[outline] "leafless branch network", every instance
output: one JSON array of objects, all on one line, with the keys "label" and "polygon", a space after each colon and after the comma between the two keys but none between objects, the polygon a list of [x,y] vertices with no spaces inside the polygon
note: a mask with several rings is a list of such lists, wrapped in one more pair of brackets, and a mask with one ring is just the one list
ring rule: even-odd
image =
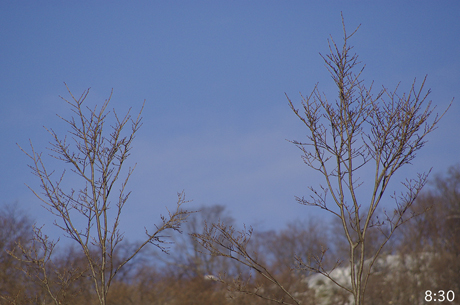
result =
[{"label": "leafless branch network", "polygon": [[[20,148],[32,161],[30,168],[33,174],[39,178],[41,191],[31,190],[40,199],[47,210],[57,217],[56,226],[63,230],[65,235],[76,242],[83,250],[100,304],[105,305],[108,291],[113,279],[122,267],[136,256],[149,243],[164,250],[168,231],[180,231],[180,227],[190,213],[182,208],[182,204],[186,203],[184,192],[178,194],[178,199],[175,210],[166,216],[161,216],[161,225],[156,225],[153,233],[146,229],[146,239],[129,255],[120,261],[115,262],[115,255],[117,247],[123,239],[123,234],[119,228],[122,211],[132,192],[125,190],[136,165],[124,171],[126,161],[130,155],[133,141],[142,124],[142,112],[144,104],[135,118],[130,115],[131,109],[123,116],[119,116],[115,110],[109,111],[108,107],[113,91],[99,109],[96,105],[92,108],[83,106],[90,90],[85,90],[78,100],[66,85],[71,99],[62,98],[71,108],[74,116],[69,119],[59,116],[69,127],[68,135],[62,138],[52,129],[46,129],[52,137],[49,148],[50,156],[64,163],[77,178],[82,187],[68,190],[65,186],[68,173],[65,169],[60,175],[46,168],[42,153],[36,151],[30,141],[30,152]],[[54,245],[36,234],[37,242],[42,244],[43,249],[52,251]]]}]

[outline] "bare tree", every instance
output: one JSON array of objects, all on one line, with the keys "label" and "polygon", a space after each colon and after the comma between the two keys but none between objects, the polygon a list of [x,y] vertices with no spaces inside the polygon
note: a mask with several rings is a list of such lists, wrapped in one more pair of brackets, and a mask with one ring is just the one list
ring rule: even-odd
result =
[{"label": "bare tree", "polygon": [[[361,78],[364,67],[359,67],[358,55],[351,52],[350,39],[357,30],[348,35],[342,18],[344,35],[343,46],[339,47],[332,38],[329,42],[330,54],[322,57],[338,89],[338,99],[331,103],[316,85],[310,96],[302,97],[302,112],[297,109],[288,97],[290,107],[307,128],[307,142],[292,141],[303,153],[303,160],[307,166],[322,174],[325,183],[318,188],[310,187],[312,194],[309,198],[297,197],[297,201],[302,204],[316,206],[329,212],[340,219],[349,250],[350,285],[345,285],[336,281],[331,275],[331,271],[325,269],[322,263],[322,257],[318,257],[313,265],[298,259],[299,268],[318,272],[324,275],[351,294],[356,305],[363,304],[365,290],[370,276],[372,267],[383,248],[398,227],[415,215],[410,209],[422,188],[426,184],[428,173],[421,173],[414,179],[408,179],[401,184],[407,189],[398,196],[392,196],[395,202],[395,208],[390,212],[384,212],[384,219],[377,219],[376,212],[390,181],[398,170],[411,162],[426,142],[425,137],[432,132],[443,115],[433,115],[433,108],[427,98],[431,90],[424,91],[426,76],[419,87],[414,81],[408,93],[401,95],[397,94],[398,86],[393,92],[384,87],[376,94],[372,94],[372,84],[367,88]],[[370,236],[371,228],[377,228],[384,237],[373,253],[366,257],[366,240]],[[358,178],[361,172],[373,170],[371,192],[366,195],[364,190],[358,193],[357,189],[364,183]]]},{"label": "bare tree", "polygon": [[[283,304],[315,304],[314,291],[309,291],[304,282],[300,280],[303,275],[293,271],[295,266],[295,256],[303,257],[308,260],[319,255],[327,248],[328,240],[326,234],[326,227],[310,218],[310,222],[298,222],[287,225],[286,229],[276,232],[272,231],[258,232],[253,232],[252,228],[245,228],[239,231],[232,225],[221,220],[216,222],[206,222],[202,232],[191,234],[213,258],[226,259],[241,267],[215,273],[210,279],[225,285],[228,291],[228,297],[239,304],[247,303],[252,304],[263,304],[267,301]],[[253,299],[245,297],[257,296],[260,302]]]},{"label": "bare tree", "polygon": [[164,262],[166,266],[166,272],[179,279],[184,278],[193,278],[197,277],[202,278],[217,274],[222,271],[229,273],[238,266],[232,266],[229,261],[218,257],[210,257],[202,252],[202,248],[196,239],[191,235],[194,233],[203,233],[205,221],[214,223],[220,221],[228,225],[233,224],[234,220],[225,209],[223,205],[214,205],[212,206],[203,206],[195,213],[188,218],[186,223],[183,227],[183,234],[177,235],[173,237],[174,245],[170,255],[165,255],[155,249],[153,255]]},{"label": "bare tree", "polygon": [[[338,259],[331,269],[326,259],[328,249],[324,248],[306,259],[297,253],[295,257],[297,270],[319,272],[350,294],[356,305],[364,304],[364,295],[372,267],[397,228],[417,214],[410,209],[427,179],[428,173],[418,174],[417,178],[401,182],[405,189],[400,195],[394,195],[395,207],[389,212],[383,209],[383,220],[376,212],[395,173],[405,165],[409,164],[426,142],[425,137],[434,130],[442,115],[433,114],[434,108],[428,98],[430,90],[424,91],[426,76],[418,87],[415,79],[408,94],[397,94],[399,84],[393,92],[385,88],[373,94],[373,84],[366,87],[361,77],[364,67],[360,67],[357,55],[352,53],[349,41],[358,29],[348,35],[342,16],[343,33],[343,46],[339,47],[332,38],[329,42],[330,55],[321,55],[338,89],[338,98],[332,103],[321,93],[316,85],[310,95],[302,98],[302,112],[297,109],[286,94],[290,107],[307,128],[307,142],[292,141],[303,153],[302,159],[309,167],[322,174],[325,183],[316,188],[310,187],[311,197],[295,197],[299,203],[319,207],[335,216],[339,220],[348,245],[348,259],[350,271],[349,285],[338,280],[330,274],[342,262]],[[289,291],[267,267],[265,263],[257,258],[257,254],[247,249],[253,230],[236,231],[233,227],[219,223],[209,225],[204,234],[194,234],[211,255],[223,256],[237,261],[263,277],[282,291],[282,297],[274,297],[264,294],[262,287],[248,288],[247,281],[238,278],[232,282],[221,278],[220,280],[237,291],[255,295],[282,304],[301,304],[299,293]],[[368,194],[358,189],[363,183],[358,176],[373,170],[372,177],[373,181]],[[373,240],[372,249],[366,249],[368,238]],[[376,238],[375,231],[383,236]]]},{"label": "bare tree", "polygon": [[19,304],[24,303],[26,298],[25,294],[34,290],[31,286],[27,286],[25,274],[19,271],[21,265],[10,253],[17,255],[21,254],[19,250],[14,251],[17,243],[27,244],[31,238],[32,234],[31,228],[33,224],[32,220],[22,211],[18,208],[17,204],[3,204],[0,208],[0,304]]},{"label": "bare tree", "polygon": [[[84,252],[99,303],[105,305],[109,289],[113,279],[123,266],[134,258],[147,244],[151,244],[167,252],[165,243],[168,231],[179,231],[189,212],[182,209],[182,204],[186,202],[184,193],[179,193],[176,208],[166,216],[161,216],[161,222],[153,232],[145,229],[147,238],[122,260],[115,259],[116,248],[123,239],[123,234],[119,228],[122,211],[131,194],[125,190],[135,167],[127,169],[124,179],[122,170],[129,155],[136,134],[141,126],[141,115],[143,107],[135,119],[130,117],[130,110],[124,117],[119,117],[116,112],[107,110],[112,93],[99,110],[97,106],[92,108],[82,106],[89,93],[89,89],[84,91],[80,98],[76,99],[66,85],[72,100],[62,99],[69,104],[75,116],[70,119],[60,118],[70,126],[69,137],[60,138],[53,129],[46,129],[54,139],[50,142],[50,156],[65,163],[70,169],[72,174],[80,179],[81,188],[67,190],[64,182],[67,175],[65,170],[57,178],[55,171],[49,171],[45,165],[41,154],[35,151],[34,146],[30,143],[31,152],[29,153],[22,149],[32,161],[31,170],[40,180],[41,193],[31,189],[44,204],[45,208],[59,219],[54,224],[64,231],[65,235],[76,242]],[[44,245],[50,242],[44,238]],[[112,212],[113,204],[115,200],[115,208]]]},{"label": "bare tree", "polygon": [[430,184],[417,199],[417,204],[411,208],[417,212],[422,209],[430,209],[428,212],[412,220],[400,230],[401,239],[398,251],[401,262],[407,262],[399,275],[392,277],[393,282],[389,281],[388,286],[393,289],[399,285],[397,294],[390,294],[393,300],[398,296],[408,299],[416,297],[420,303],[424,301],[424,293],[427,287],[436,287],[447,290],[459,291],[460,286],[460,163],[449,168],[446,174],[434,176]]},{"label": "bare tree", "polygon": [[85,268],[73,267],[74,263],[64,268],[57,268],[53,266],[52,258],[55,247],[57,243],[49,240],[48,236],[44,235],[41,229],[34,226],[33,231],[34,234],[31,245],[24,245],[21,241],[17,241],[17,247],[15,248],[20,250],[19,254],[9,250],[8,252],[11,256],[23,263],[18,269],[22,270],[26,276],[33,282],[38,284],[42,289],[51,299],[55,305],[63,304],[68,302],[68,298],[74,296],[69,288],[74,282],[83,277],[87,270]]},{"label": "bare tree", "polygon": [[286,288],[283,284],[260,257],[256,251],[250,251],[248,245],[253,234],[253,228],[245,228],[239,232],[231,225],[227,225],[222,222],[209,224],[205,224],[204,232],[202,234],[196,233],[192,234],[208,252],[212,256],[222,257],[233,260],[247,267],[255,276],[259,276],[267,283],[274,286],[282,291],[282,296],[267,294],[263,285],[252,282],[252,274],[246,274],[246,278],[241,273],[235,278],[230,278],[225,274],[220,274],[215,280],[227,286],[230,292],[239,292],[254,296],[281,304],[300,304],[300,301],[290,292]]}]

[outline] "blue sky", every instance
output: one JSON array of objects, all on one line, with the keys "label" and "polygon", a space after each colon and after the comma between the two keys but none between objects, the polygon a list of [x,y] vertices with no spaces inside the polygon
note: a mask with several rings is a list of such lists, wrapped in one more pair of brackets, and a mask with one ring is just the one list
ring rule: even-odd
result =
[{"label": "blue sky", "polygon": [[[26,166],[28,160],[15,143],[26,147],[30,138],[37,149],[43,151],[50,138],[42,126],[53,128],[64,134],[65,126],[54,114],[70,117],[71,112],[58,96],[69,97],[63,82],[78,96],[91,86],[88,105],[101,104],[114,88],[111,106],[121,113],[131,107],[138,112],[145,98],[144,124],[135,141],[131,160],[137,167],[129,186],[133,193],[121,223],[129,239],[135,239],[159,220],[159,214],[174,206],[177,192],[185,189],[192,210],[204,205],[223,204],[238,222],[266,229],[278,228],[290,221],[325,216],[313,207],[298,206],[293,197],[308,195],[307,186],[318,184],[321,178],[302,163],[299,150],[284,139],[302,140],[305,130],[288,107],[285,91],[295,103],[300,101],[299,93],[308,94],[316,82],[330,98],[335,98],[336,91],[319,54],[328,52],[327,40],[331,34],[338,43],[342,36],[340,14],[342,10],[349,32],[362,24],[351,42],[366,65],[364,80],[393,88],[400,82],[402,91],[407,91],[414,78],[421,80],[428,73],[427,87],[432,89],[431,98],[442,112],[453,97],[460,98],[460,1],[104,1],[2,1],[0,5],[0,44],[1,140],[0,177],[1,203],[17,203],[53,236],[52,218],[23,183],[37,187],[37,181]],[[414,162],[404,170],[402,177],[415,177],[416,172],[433,168],[433,173],[440,173],[459,161],[460,106],[455,99],[453,105]]]}]

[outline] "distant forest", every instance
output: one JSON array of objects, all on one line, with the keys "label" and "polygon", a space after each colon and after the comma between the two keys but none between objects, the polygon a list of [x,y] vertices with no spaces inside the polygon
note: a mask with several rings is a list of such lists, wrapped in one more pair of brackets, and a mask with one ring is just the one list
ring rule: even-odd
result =
[{"label": "distant forest", "polygon": [[[178,304],[267,304],[271,302],[256,296],[260,291],[279,300],[283,298],[278,286],[273,285],[257,272],[224,257],[209,255],[191,234],[203,232],[207,222],[220,221],[226,225],[238,227],[236,222],[225,210],[225,206],[204,207],[200,212],[190,215],[183,226],[183,233],[174,232],[168,249],[161,251],[152,246],[144,249],[136,259],[123,266],[113,280],[107,298],[107,304],[115,305],[138,304]],[[391,241],[385,245],[380,258],[393,257],[393,264],[381,264],[375,267],[371,275],[365,297],[365,304],[426,304],[427,289],[435,292],[442,291],[460,294],[460,165],[455,165],[443,174],[432,178],[411,208],[428,211],[411,219],[397,230]],[[76,247],[52,249],[53,243],[48,240],[49,249],[39,245],[33,231],[34,220],[17,205],[5,204],[0,211],[0,304],[99,304],[87,260],[81,249]],[[252,232],[247,249],[274,274],[284,287],[305,304],[351,304],[350,296],[337,287],[327,286],[324,278],[325,289],[318,289],[324,283],[320,281],[313,287],[308,279],[316,275],[311,272],[301,272],[295,265],[294,257],[301,257],[306,261],[311,261],[328,248],[324,264],[330,268],[346,268],[348,246],[342,235],[333,233],[341,229],[339,223],[326,223],[313,218],[304,223],[292,222],[280,231]],[[122,242],[113,256],[113,260],[121,259],[138,245]],[[366,240],[368,250],[379,243],[380,235],[376,234]],[[247,293],[235,291],[236,285],[245,285]],[[456,295],[451,304],[459,304],[460,295]],[[21,248],[34,250],[28,253],[21,252]],[[231,281],[234,286],[224,285]]]}]

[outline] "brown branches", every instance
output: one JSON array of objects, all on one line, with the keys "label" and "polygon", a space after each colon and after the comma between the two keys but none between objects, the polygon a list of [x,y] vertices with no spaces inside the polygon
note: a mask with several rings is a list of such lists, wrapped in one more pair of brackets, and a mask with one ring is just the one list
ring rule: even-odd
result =
[{"label": "brown branches", "polygon": [[[291,141],[301,150],[304,163],[324,176],[324,184],[319,184],[319,189],[308,187],[312,193],[309,198],[295,197],[300,204],[316,206],[333,214],[340,220],[343,234],[348,244],[350,274],[350,284],[344,284],[337,281],[331,274],[339,262],[329,271],[324,264],[326,249],[306,260],[296,254],[297,270],[318,272],[352,295],[356,305],[362,304],[365,290],[372,267],[383,248],[398,227],[415,215],[408,212],[426,182],[427,174],[419,174],[416,179],[408,179],[402,185],[407,189],[396,198],[393,213],[384,213],[384,221],[379,221],[376,212],[390,181],[402,166],[410,163],[426,142],[425,137],[435,129],[443,114],[434,116],[430,101],[426,101],[431,90],[424,92],[425,78],[419,87],[414,80],[408,94],[398,95],[398,85],[393,92],[385,88],[374,94],[372,82],[368,87],[361,78],[364,68],[360,66],[357,53],[353,53],[349,41],[356,31],[348,34],[342,17],[344,38],[342,46],[337,45],[332,36],[329,42],[329,54],[321,56],[337,87],[338,97],[332,102],[315,86],[310,95],[301,97],[302,110],[297,109],[288,97],[289,106],[307,128],[307,141]],[[252,229],[236,232],[233,227],[217,223],[208,227],[203,234],[194,235],[211,255],[226,257],[246,266],[283,291],[285,297],[297,304],[297,299],[265,268],[265,264],[248,252],[247,247],[252,234]],[[235,291],[251,294],[283,304],[284,299],[275,299],[263,294],[260,287],[248,288],[247,282],[240,276],[232,281],[219,279]],[[374,171],[371,179],[366,178],[366,182],[371,181],[370,187],[358,193],[358,188],[365,183],[360,178],[363,169]],[[372,239],[374,233],[376,228],[382,235],[377,246],[371,251],[367,250],[368,239]]]},{"label": "brown branches", "polygon": [[20,268],[28,278],[37,283],[45,290],[55,305],[64,304],[66,300],[73,296],[70,290],[71,285],[85,274],[87,270],[78,267],[66,266],[66,268],[60,269],[53,265],[52,256],[57,242],[49,241],[48,236],[42,234],[42,228],[38,228],[34,226],[33,230],[34,234],[31,244],[26,246],[18,242],[17,247],[20,251],[7,251],[11,256],[23,263]]},{"label": "brown branches", "polygon": [[[430,90],[424,93],[425,77],[420,87],[413,83],[408,94],[398,95],[398,85],[394,91],[384,88],[376,94],[372,94],[372,84],[367,88],[360,78],[364,68],[359,68],[358,56],[351,53],[352,47],[347,43],[356,31],[348,36],[342,18],[344,37],[343,47],[339,48],[332,38],[329,44],[330,54],[322,57],[338,89],[338,98],[333,102],[328,101],[325,95],[321,94],[316,85],[310,95],[302,98],[302,113],[297,109],[288,97],[289,105],[298,118],[304,123],[308,131],[306,142],[291,141],[302,151],[304,162],[311,168],[321,173],[325,180],[325,185],[320,185],[321,191],[311,188],[312,194],[310,200],[297,197],[299,203],[317,206],[332,213],[341,220],[344,234],[349,244],[351,289],[337,284],[353,294],[356,304],[362,304],[365,289],[370,271],[363,277],[365,257],[365,241],[370,228],[384,226],[383,222],[372,220],[392,177],[402,166],[410,163],[426,142],[425,137],[435,129],[443,114],[434,116],[431,101],[427,101]],[[403,184],[407,190],[396,199],[396,205],[393,215],[386,214],[386,224],[389,228],[383,240],[372,256],[370,263],[370,269],[384,246],[398,227],[408,219],[406,215],[426,181],[428,174],[421,174],[416,178]],[[373,168],[374,173],[373,187],[365,202],[358,200],[357,189],[362,183],[356,175],[361,168]],[[314,269],[333,280],[329,274],[320,265]],[[335,205],[327,205],[326,194],[330,194]],[[353,71],[358,68],[358,73]]]},{"label": "brown branches", "polygon": [[250,287],[250,279],[244,280],[240,274],[234,279],[229,279],[224,275],[220,274],[217,280],[226,285],[231,292],[239,292],[260,297],[261,298],[281,304],[301,304],[277,279],[265,266],[260,260],[257,253],[248,251],[248,246],[253,232],[252,228],[236,231],[234,227],[218,222],[217,224],[205,225],[204,233],[200,234],[196,233],[192,234],[198,241],[208,252],[211,256],[219,256],[234,260],[243,265],[249,267],[249,269],[279,289],[283,292],[283,296],[279,298],[268,295],[263,292],[262,286]]},{"label": "brown branches", "polygon": [[[119,228],[122,211],[131,193],[125,189],[136,165],[124,170],[136,134],[142,125],[141,115],[144,105],[136,117],[131,117],[130,110],[123,116],[119,116],[113,108],[112,112],[107,110],[112,95],[99,107],[90,108],[82,106],[89,93],[89,88],[77,99],[66,86],[72,99],[68,100],[61,98],[71,107],[74,117],[67,119],[59,116],[69,127],[68,136],[62,138],[53,129],[46,129],[52,137],[49,148],[50,156],[64,163],[66,167],[56,180],[56,172],[47,170],[41,153],[37,153],[30,142],[31,153],[21,149],[32,161],[31,170],[40,180],[41,192],[31,190],[43,203],[46,209],[59,218],[54,224],[64,231],[65,235],[76,242],[83,250],[98,298],[100,304],[106,304],[107,292],[116,273],[149,243],[166,250],[164,246],[167,231],[179,231],[181,225],[186,219],[189,213],[180,207],[186,202],[184,193],[179,193],[176,209],[167,215],[161,217],[161,224],[152,232],[146,230],[147,237],[144,242],[129,255],[119,262],[114,261],[115,250],[123,239],[123,234]],[[72,183],[74,187],[67,189],[65,183],[68,174],[66,168],[77,181]],[[44,248],[52,250],[51,243],[37,235],[37,240]]]}]

